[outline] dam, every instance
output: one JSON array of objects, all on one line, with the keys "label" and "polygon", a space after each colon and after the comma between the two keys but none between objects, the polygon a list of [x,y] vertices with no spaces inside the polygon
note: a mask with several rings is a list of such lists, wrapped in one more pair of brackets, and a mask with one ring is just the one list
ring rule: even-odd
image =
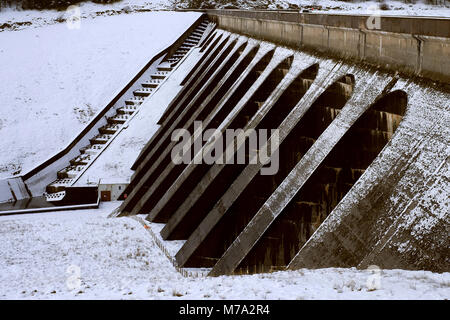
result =
[{"label": "dam", "polygon": [[[136,123],[157,94],[163,94],[171,77],[179,80],[179,88],[157,121],[158,129],[146,142],[131,168],[134,172],[120,196],[123,202],[114,216],[146,215],[148,222],[164,225],[159,234],[165,242],[182,241],[174,257],[178,268],[205,268],[211,276],[304,268],[348,267],[367,268],[373,265],[388,269],[450,271],[449,239],[450,19],[438,18],[380,17],[380,29],[368,29],[367,16],[313,14],[283,11],[208,10],[169,47],[156,56],[87,126],[67,148],[23,176],[0,181],[1,201],[10,203],[42,196],[53,202],[79,196],[79,189],[89,188],[85,178],[97,158],[115,157],[105,149]],[[214,149],[214,137],[205,138],[196,128],[199,121],[205,130],[212,129],[223,135],[228,129],[272,133],[252,147],[249,135],[225,144],[226,154],[235,160],[241,150],[246,160],[273,149],[269,163],[246,161],[216,161],[208,164],[197,160]],[[196,146],[203,138],[207,142],[182,154],[189,161],[173,162],[172,151],[179,141],[172,137],[180,128],[192,136],[186,146]],[[277,170],[266,175],[268,167],[276,163]]]}]

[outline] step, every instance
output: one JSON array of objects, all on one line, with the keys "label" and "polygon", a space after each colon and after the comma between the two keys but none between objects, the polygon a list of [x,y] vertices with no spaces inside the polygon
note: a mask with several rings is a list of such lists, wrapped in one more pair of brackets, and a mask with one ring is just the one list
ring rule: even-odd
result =
[{"label": "step", "polygon": [[76,165],[74,166],[69,166],[57,172],[57,175],[58,179],[64,179],[68,178],[69,179],[73,179],[77,177],[78,175],[85,167],[84,165]]},{"label": "step", "polygon": [[150,80],[145,82],[141,84],[144,88],[155,88],[159,86],[159,85],[162,81],[158,79],[152,79],[154,80]]},{"label": "step", "polygon": [[80,150],[83,154],[94,155],[95,155],[101,151],[102,148],[103,150],[104,145],[102,144],[93,144],[95,145],[90,145]]},{"label": "step", "polygon": [[169,71],[157,71],[157,72],[151,75],[151,77],[156,76],[160,77],[164,77],[164,78],[168,76],[169,75]]},{"label": "step", "polygon": [[190,35],[187,39],[189,40],[198,41],[201,39],[201,36]]},{"label": "step", "polygon": [[198,42],[199,41],[189,40],[191,39],[186,39],[183,43],[183,45],[188,44],[192,44],[190,45],[195,46]]},{"label": "step", "polygon": [[100,134],[94,137],[95,138],[90,139],[91,144],[106,144],[108,141],[112,136],[111,134]]},{"label": "step", "polygon": [[118,114],[112,117],[108,118],[108,122],[111,123],[118,123],[122,124],[126,122],[129,118],[130,116],[126,114]]},{"label": "step", "polygon": [[136,105],[126,105],[126,106],[118,108],[117,111],[118,114],[132,114],[138,109]]},{"label": "step", "polygon": [[184,54],[175,54],[171,57],[174,58],[179,58],[180,59],[184,57],[186,55]]},{"label": "step", "polygon": [[135,97],[132,99],[126,100],[125,103],[127,105],[139,105],[143,103],[145,98],[141,97]]},{"label": "step", "polygon": [[91,156],[87,154],[82,154],[78,156],[69,161],[71,165],[86,165],[90,162],[91,158]]},{"label": "step", "polygon": [[192,48],[192,45],[186,46],[187,45],[183,45],[178,48],[180,49],[185,50],[189,50],[188,51]]},{"label": "step", "polygon": [[186,38],[183,43],[182,45],[186,45],[186,44],[195,46],[198,41],[199,40],[195,40],[190,38]]},{"label": "step", "polygon": [[141,97],[147,97],[152,93],[153,89],[151,88],[143,88],[141,89],[136,90],[132,93],[136,96]]},{"label": "step", "polygon": [[58,179],[62,179],[69,178],[67,174],[67,173],[70,169],[70,168],[75,166],[71,166],[64,168],[61,170],[57,171],[57,177]]},{"label": "step", "polygon": [[190,51],[189,50],[189,49],[177,49],[175,52],[175,54],[185,54]]},{"label": "step", "polygon": [[99,133],[106,134],[113,134],[119,130],[121,125],[119,124],[108,124],[100,128],[99,129]]},{"label": "step", "polygon": [[174,58],[170,58],[166,61],[168,61],[173,64],[174,64],[178,62],[179,62],[180,59]]},{"label": "step", "polygon": [[195,31],[191,34],[194,36],[200,37],[201,38],[202,37],[204,32],[199,31]]},{"label": "step", "polygon": [[157,69],[159,71],[164,71],[169,72],[173,70],[174,69],[169,66],[171,65],[166,65],[162,64],[158,66]]},{"label": "step", "polygon": [[[153,74],[150,76],[152,79],[158,79],[162,80],[167,76],[160,74],[155,74],[157,73]],[[170,58],[169,59],[170,61]]]},{"label": "step", "polygon": [[67,171],[67,178],[73,179],[76,178],[85,167],[86,166],[76,166],[74,169]]},{"label": "step", "polygon": [[64,191],[66,187],[72,185],[73,181],[73,179],[69,179],[65,178],[67,179],[58,179],[54,181],[46,187],[46,192],[49,193],[55,193],[59,192]]}]

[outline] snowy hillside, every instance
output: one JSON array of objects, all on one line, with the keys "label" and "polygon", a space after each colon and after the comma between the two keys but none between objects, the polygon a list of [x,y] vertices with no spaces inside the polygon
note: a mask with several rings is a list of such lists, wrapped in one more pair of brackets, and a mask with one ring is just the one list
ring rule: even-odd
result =
[{"label": "snowy hillside", "polygon": [[103,108],[126,83],[157,53],[173,42],[199,15],[198,13],[149,12],[113,16],[82,19],[80,29],[70,29],[63,23],[15,31],[0,32],[0,111],[0,149],[2,153],[0,160],[0,179],[15,174],[24,173],[65,147],[99,110]]}]

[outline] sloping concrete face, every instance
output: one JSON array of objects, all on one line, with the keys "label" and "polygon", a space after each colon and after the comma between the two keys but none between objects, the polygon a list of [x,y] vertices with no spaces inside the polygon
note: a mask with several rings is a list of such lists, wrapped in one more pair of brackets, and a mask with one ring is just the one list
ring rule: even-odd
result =
[{"label": "sloping concrete face", "polygon": [[[160,233],[165,240],[187,240],[175,256],[179,267],[208,267],[212,276],[225,274],[263,272],[288,268],[354,267],[365,268],[373,264],[383,268],[425,269],[436,271],[449,271],[449,191],[448,187],[449,173],[450,93],[443,87],[432,87],[418,80],[408,80],[395,74],[276,46],[269,42],[257,40],[218,29],[206,43],[204,57],[186,78],[185,87],[169,106],[161,121],[161,127],[151,139],[134,166],[136,170],[127,197],[121,208],[123,214],[148,214],[147,220],[166,224]],[[204,136],[202,130],[212,129],[224,136],[228,129],[241,129],[245,132],[266,130],[267,138],[252,146],[250,136],[236,137],[223,144],[225,157],[218,157],[211,163],[204,163],[204,154],[211,154],[217,143],[216,137]],[[183,162],[175,162],[172,151],[181,139],[173,139],[174,132],[181,127],[192,139],[185,141],[177,154]],[[249,161],[262,154],[271,155],[270,161]],[[241,155],[247,162],[238,164],[234,160]],[[202,121],[202,128],[196,127],[196,121]],[[268,168],[276,169],[267,175]]]},{"label": "sloping concrete face", "polygon": [[374,265],[384,268],[423,269],[438,271],[449,271],[449,233],[448,169],[449,145],[449,93],[442,93],[414,83],[399,80],[395,87],[408,93],[408,110],[396,134],[380,155],[368,169],[355,186],[299,252],[290,264],[289,268],[340,266],[358,266],[362,268]]}]

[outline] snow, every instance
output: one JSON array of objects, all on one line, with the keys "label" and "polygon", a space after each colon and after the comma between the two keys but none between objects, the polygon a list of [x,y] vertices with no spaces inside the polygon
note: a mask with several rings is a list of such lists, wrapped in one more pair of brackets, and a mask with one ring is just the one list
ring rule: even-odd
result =
[{"label": "snow", "polygon": [[0,149],[2,153],[0,160],[0,179],[8,177],[15,172],[23,174],[65,147],[89,121],[100,110],[107,104],[154,55],[169,45],[198,18],[199,13],[145,12],[82,20],[80,29],[70,29],[63,23],[15,31],[0,32],[0,132]]},{"label": "snow", "polygon": [[86,210],[44,213],[0,217],[0,299],[237,299],[242,300],[251,299],[450,299],[450,273],[437,274],[426,271],[383,270],[377,271],[335,268],[312,270],[283,271],[266,274],[212,277],[183,277],[173,266],[141,224],[133,218],[106,218],[121,202],[103,202],[98,210]]}]

